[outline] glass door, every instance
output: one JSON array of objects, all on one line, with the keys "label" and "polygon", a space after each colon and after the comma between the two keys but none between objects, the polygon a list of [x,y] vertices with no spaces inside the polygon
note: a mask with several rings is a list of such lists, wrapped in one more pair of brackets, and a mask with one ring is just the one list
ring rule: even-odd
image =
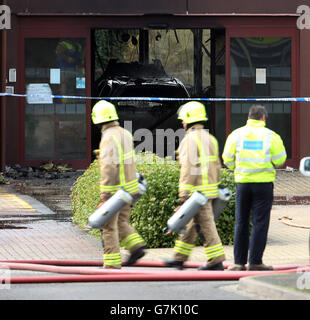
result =
[{"label": "glass door", "polygon": [[[227,90],[231,98],[277,98],[292,97],[296,96],[295,61],[295,57],[294,37],[286,32],[279,34],[261,31],[259,37],[255,33],[239,32],[230,32],[229,43],[228,47],[229,49],[227,60],[229,67],[228,83]],[[266,126],[280,135],[284,142],[289,160],[297,157],[297,153],[296,140],[297,140],[296,131],[296,102],[257,102],[265,106],[268,112],[268,117]],[[250,106],[255,102],[227,102],[226,107],[226,111],[229,115],[227,126],[230,132],[246,123]]]},{"label": "glass door", "polygon": [[[87,160],[87,154],[86,101],[82,99],[73,99],[62,97],[56,98],[52,101],[28,101],[25,106],[25,152],[24,156],[26,161],[41,160],[57,160],[61,161],[74,160]],[[86,96],[86,78],[85,63],[86,41],[84,38],[29,38],[25,40],[25,86],[26,90],[32,87],[39,91],[45,87],[49,88],[53,95],[66,96]]]}]

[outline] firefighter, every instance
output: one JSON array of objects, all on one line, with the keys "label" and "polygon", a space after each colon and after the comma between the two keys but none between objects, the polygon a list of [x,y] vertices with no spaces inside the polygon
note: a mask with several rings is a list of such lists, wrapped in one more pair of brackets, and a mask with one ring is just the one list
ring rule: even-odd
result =
[{"label": "firefighter", "polygon": [[188,260],[198,235],[203,243],[206,256],[207,264],[199,268],[199,270],[223,270],[223,263],[225,256],[223,247],[215,225],[212,208],[212,199],[218,198],[218,186],[220,182],[220,173],[221,167],[218,152],[218,143],[215,137],[210,134],[204,127],[207,117],[204,105],[198,102],[192,101],[182,105],[178,113],[178,119],[182,120],[183,127],[187,132],[177,151],[180,166],[179,195],[179,202],[181,206],[191,195],[194,191],[198,191],[202,193],[208,198],[207,202],[188,224],[185,233],[179,237],[174,247],[174,259],[164,261],[164,264],[169,267],[174,267],[178,269],[183,269],[184,262]]},{"label": "firefighter", "polygon": [[[272,266],[265,265],[262,261],[263,254],[266,244],[271,210],[273,199],[273,183],[275,179],[276,172],[275,167],[281,166],[286,161],[286,152],[281,137],[271,130],[266,128],[267,111],[264,106],[258,105],[252,105],[249,111],[247,125],[235,130],[229,135],[225,144],[224,151],[222,156],[224,163],[229,169],[234,170],[234,174],[236,185],[235,229],[234,240],[234,264],[228,268],[231,270],[246,270],[246,266],[249,250],[249,270],[273,270]],[[252,211],[252,227],[250,243],[249,242],[249,222],[251,209]]]},{"label": "firefighter", "polygon": [[[121,188],[128,192],[134,197],[139,191],[134,158],[133,138],[131,134],[120,126],[118,120],[119,118],[114,105],[108,101],[102,100],[95,104],[92,110],[92,120],[94,124],[100,124],[102,133],[100,145],[99,159],[101,175],[100,188],[100,195],[103,202],[107,201],[115,192]],[[129,224],[130,210],[130,205],[126,205],[123,209],[112,218],[102,229],[102,234],[104,246],[103,259],[104,267],[120,269],[122,264],[119,241],[131,254],[125,264],[130,266],[145,255],[145,245],[143,239]]]}]

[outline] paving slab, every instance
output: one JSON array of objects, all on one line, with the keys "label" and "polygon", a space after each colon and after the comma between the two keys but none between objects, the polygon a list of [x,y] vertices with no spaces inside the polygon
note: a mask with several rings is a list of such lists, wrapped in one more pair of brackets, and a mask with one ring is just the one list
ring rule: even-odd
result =
[{"label": "paving slab", "polygon": [[[59,216],[39,201],[28,195],[17,193],[11,186],[0,186],[0,260],[41,259],[51,260],[56,259],[102,259],[102,248],[101,241],[91,236],[72,223],[70,217]],[[286,199],[286,205],[274,205],[272,210],[267,244],[264,256],[264,263],[273,265],[286,264],[310,264],[309,238],[310,232],[310,206],[308,201],[310,193],[310,178],[302,177],[299,172],[279,171],[275,184],[275,196],[279,199]],[[270,293],[268,297],[279,299],[289,296],[284,294],[277,296],[271,291],[271,287],[279,288],[278,280],[283,283],[289,279],[273,277],[247,280],[240,281],[240,288],[245,291],[245,281],[248,288],[258,286],[257,293],[262,292],[261,286],[266,284]],[[147,253],[143,259],[156,261],[173,257],[173,248],[159,248],[157,249],[148,249]],[[190,258],[191,261],[205,261],[204,251],[202,247],[195,247]],[[224,246],[227,262],[233,264],[233,246]],[[307,300],[309,293],[294,290],[294,294],[303,294]],[[290,279],[291,283],[286,285],[292,287],[298,279]],[[125,256],[127,252],[123,251],[121,255]],[[21,222],[17,222],[22,216]]]}]

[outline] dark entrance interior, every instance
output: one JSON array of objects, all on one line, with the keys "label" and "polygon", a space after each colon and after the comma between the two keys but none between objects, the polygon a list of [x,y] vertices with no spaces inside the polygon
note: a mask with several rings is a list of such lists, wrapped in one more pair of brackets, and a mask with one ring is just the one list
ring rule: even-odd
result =
[{"label": "dark entrance interior", "polygon": [[[135,29],[92,29],[92,95],[98,97],[151,97],[156,98],[225,97],[225,29]],[[181,123],[177,119],[177,110],[183,102],[179,101],[160,101],[114,100],[120,119],[121,125],[132,131],[137,151],[150,151],[162,156],[174,156],[174,151],[182,137]],[[221,102],[214,103],[204,102],[209,120],[206,126],[212,134],[225,138],[225,103]],[[100,141],[100,128],[92,125],[92,149],[97,149]],[[153,144],[143,143],[148,133],[151,133]],[[224,143],[219,138],[220,146]],[[98,101],[94,99],[92,106]]]}]

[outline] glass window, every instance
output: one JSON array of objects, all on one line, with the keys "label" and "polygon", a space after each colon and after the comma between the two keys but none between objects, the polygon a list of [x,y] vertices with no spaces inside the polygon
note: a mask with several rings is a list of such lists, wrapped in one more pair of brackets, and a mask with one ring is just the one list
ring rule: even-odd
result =
[{"label": "glass window", "polygon": [[[231,38],[230,82],[231,90],[231,97],[243,97],[247,98],[254,97],[271,97],[275,98],[280,97],[291,97],[291,39],[280,37],[264,37],[260,38]],[[291,103],[276,102],[274,103],[262,103],[267,109],[268,113],[267,126],[279,134],[283,139],[289,159],[291,156]],[[231,130],[238,128],[246,123],[249,108],[253,103],[232,102],[231,105]]]},{"label": "glass window", "polygon": [[95,42],[94,40],[95,50],[95,80],[101,77],[102,74],[105,70],[108,65],[110,60],[115,60],[119,62],[126,63],[134,62],[135,61],[139,61],[139,29],[96,29],[94,33]]},{"label": "glass window", "polygon": [[[84,99],[55,98],[52,104],[42,103],[27,103],[25,113],[25,160],[42,160],[46,159],[51,160],[81,160],[86,159],[86,104]],[[85,68],[85,39],[63,39],[59,38],[39,39],[25,39],[25,82],[26,88],[31,84],[48,84],[52,91],[53,95],[80,96],[86,96]]]},{"label": "glass window", "polygon": [[211,83],[211,65],[210,61],[211,49],[211,33],[210,29],[152,29],[148,30],[138,29],[94,29],[95,61],[95,80],[100,81],[102,74],[110,70],[112,66],[112,62],[123,63],[121,72],[126,75],[126,64],[131,64],[132,67],[139,63],[145,65],[149,64],[161,67],[167,76],[178,78],[186,87],[189,92],[194,95],[200,96],[202,90],[206,90],[210,89]]},{"label": "glass window", "polygon": [[190,87],[194,86],[194,35],[192,30],[173,30],[149,30],[149,39],[150,61],[155,60],[160,60],[167,74],[175,77],[181,80],[185,86]]}]

